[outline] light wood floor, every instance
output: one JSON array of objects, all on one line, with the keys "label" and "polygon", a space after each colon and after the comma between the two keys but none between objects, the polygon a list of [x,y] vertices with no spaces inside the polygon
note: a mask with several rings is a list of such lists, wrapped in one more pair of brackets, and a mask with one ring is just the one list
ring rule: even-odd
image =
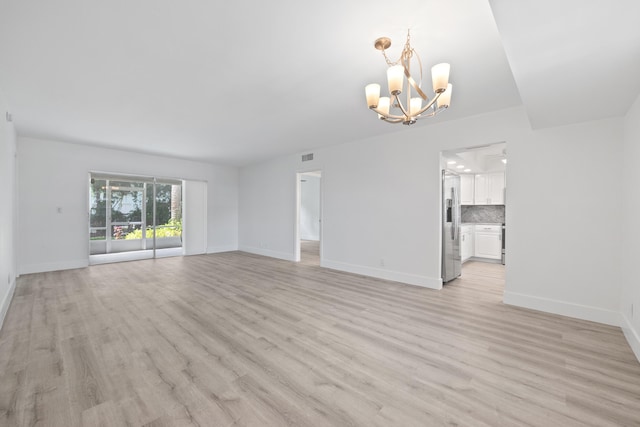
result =
[{"label": "light wood floor", "polygon": [[0,426],[192,426],[520,426],[581,426],[640,425],[640,366],[617,328],[502,305],[503,267],[496,264],[466,263],[463,277],[436,291],[236,252],[223,254],[150,260],[95,266],[84,269],[22,276],[0,337]]},{"label": "light wood floor", "polygon": [[301,240],[301,255],[300,264],[308,266],[320,266],[320,241],[313,241]]}]

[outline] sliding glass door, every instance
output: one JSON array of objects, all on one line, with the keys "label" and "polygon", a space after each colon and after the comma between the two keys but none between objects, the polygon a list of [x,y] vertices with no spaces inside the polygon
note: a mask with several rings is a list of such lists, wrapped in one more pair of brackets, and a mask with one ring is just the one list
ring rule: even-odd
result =
[{"label": "sliding glass door", "polygon": [[155,221],[153,215],[148,215],[148,223],[156,225],[147,229],[147,239],[153,239],[153,231],[155,228],[155,249],[182,248],[182,184],[178,184],[161,181],[157,181],[155,185]]},{"label": "sliding glass door", "polygon": [[[160,255],[180,255],[182,246],[182,182],[177,180],[111,175],[92,173],[90,177],[89,216],[90,259],[96,262],[123,259],[135,259],[156,257],[161,249]],[[113,259],[103,257],[110,254],[129,254],[139,252],[136,256]]]}]

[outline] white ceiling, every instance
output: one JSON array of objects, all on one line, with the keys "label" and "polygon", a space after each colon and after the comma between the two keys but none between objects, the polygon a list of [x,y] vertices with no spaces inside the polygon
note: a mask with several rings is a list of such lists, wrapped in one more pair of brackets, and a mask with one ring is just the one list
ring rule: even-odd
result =
[{"label": "white ceiling", "polygon": [[[379,36],[391,37],[390,57],[397,57],[409,27],[413,42],[426,70],[438,62],[450,62],[454,90],[451,108],[432,121],[449,120],[521,105],[520,94],[535,127],[541,127],[625,113],[640,90],[640,27],[630,21],[640,15],[639,2],[628,0],[600,2],[555,1],[519,2],[499,0],[462,0],[336,1],[310,2],[275,0],[268,2],[231,2],[150,0],[101,2],[82,0],[0,0],[0,89],[7,93],[18,134],[236,165],[243,165],[280,155],[406,129],[381,122],[365,106],[364,87],[369,82],[384,83],[386,64],[372,43]],[[593,101],[603,96],[597,108],[587,106],[583,98]],[[429,119],[413,126],[429,126]],[[560,83],[549,84],[551,74]],[[603,84],[600,75],[612,76]]]},{"label": "white ceiling", "polygon": [[542,128],[608,117],[622,116],[627,112],[640,91],[640,0],[538,0],[532,1],[490,0],[491,5],[518,88],[533,128]]}]

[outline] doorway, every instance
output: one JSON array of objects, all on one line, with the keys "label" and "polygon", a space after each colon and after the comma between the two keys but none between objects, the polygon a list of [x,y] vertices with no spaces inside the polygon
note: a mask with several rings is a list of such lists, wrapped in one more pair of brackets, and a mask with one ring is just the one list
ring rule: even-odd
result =
[{"label": "doorway", "polygon": [[491,270],[493,276],[497,270],[503,273],[506,256],[506,211],[507,197],[506,193],[507,147],[506,142],[470,147],[441,152],[441,168],[460,176],[459,202],[460,212],[459,242],[460,250],[459,255],[462,275]]},{"label": "doorway", "polygon": [[89,198],[89,259],[91,264],[182,255],[182,181],[178,180],[90,173]]},{"label": "doorway", "polygon": [[320,170],[314,171],[297,173],[296,178],[297,198],[296,221],[295,244],[295,255],[296,261],[309,265],[321,265],[322,241],[321,237],[322,233],[321,204],[322,174]]}]

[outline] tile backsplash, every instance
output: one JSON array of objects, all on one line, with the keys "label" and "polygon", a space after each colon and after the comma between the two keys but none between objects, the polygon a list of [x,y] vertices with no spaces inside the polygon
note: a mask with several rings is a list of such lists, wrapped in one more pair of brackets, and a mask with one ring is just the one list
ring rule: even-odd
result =
[{"label": "tile backsplash", "polygon": [[505,223],[505,205],[461,205],[461,218],[463,223]]}]

